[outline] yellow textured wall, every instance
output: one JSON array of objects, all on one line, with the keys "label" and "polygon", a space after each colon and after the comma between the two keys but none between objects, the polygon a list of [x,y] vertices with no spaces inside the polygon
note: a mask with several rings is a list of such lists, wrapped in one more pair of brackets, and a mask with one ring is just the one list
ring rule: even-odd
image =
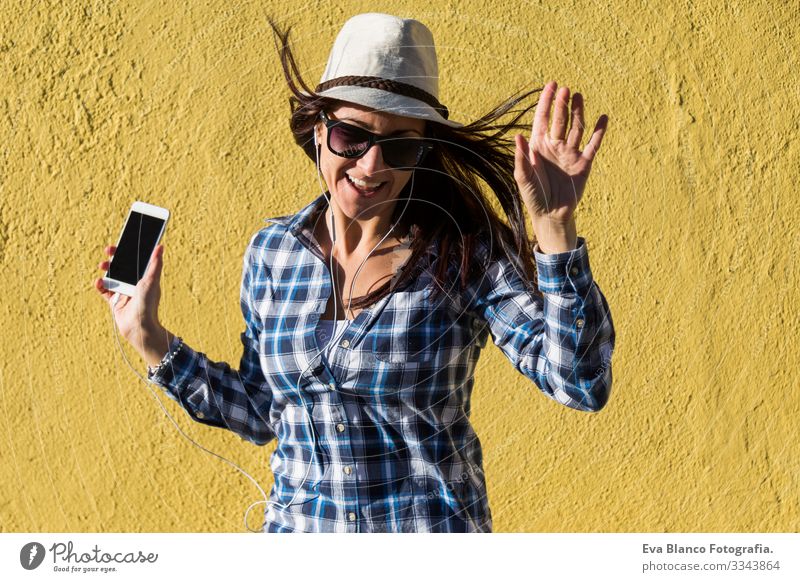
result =
[{"label": "yellow textured wall", "polygon": [[[516,90],[554,79],[584,93],[591,122],[605,111],[611,124],[577,215],[578,232],[588,240],[594,276],[610,302],[617,332],[612,400],[599,415],[576,412],[551,402],[515,371],[491,341],[478,367],[473,419],[483,445],[496,531],[798,531],[798,412],[798,172],[798,8],[791,3],[767,1],[644,3],[634,0],[570,2],[230,2],[20,2],[5,0],[0,4],[0,335],[0,531],[241,531],[243,510],[259,496],[247,479],[182,439],[123,360],[114,339],[109,311],[91,286],[105,245],[114,243],[131,202],[137,198],[169,208],[161,314],[165,326],[214,359],[238,364],[242,324],[238,296],[243,251],[264,217],[295,211],[319,194],[313,167],[289,138],[287,96],[265,16],[294,24],[301,65],[310,83],[317,83],[336,33],[345,20],[358,12],[379,11],[418,18],[430,27],[439,46],[442,97],[455,120],[470,121]],[[174,402],[162,398],[190,436],[243,466],[269,488],[268,456],[275,446],[254,447],[232,434],[191,422]],[[125,349],[141,373],[145,367],[134,351]]]}]

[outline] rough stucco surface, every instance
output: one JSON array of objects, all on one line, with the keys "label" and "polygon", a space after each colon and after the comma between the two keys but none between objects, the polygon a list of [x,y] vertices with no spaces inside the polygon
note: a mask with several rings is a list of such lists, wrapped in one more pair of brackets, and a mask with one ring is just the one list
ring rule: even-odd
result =
[{"label": "rough stucco surface", "polygon": [[[587,237],[594,276],[610,303],[617,331],[612,400],[600,414],[577,413],[547,399],[490,343],[479,365],[473,404],[473,420],[483,445],[496,531],[798,531],[798,519],[798,296],[798,8],[792,3],[687,1],[648,7],[637,1],[591,2],[424,2],[254,3],[5,2],[0,5],[0,275],[2,283],[0,363],[0,531],[241,531],[243,511],[259,495],[247,478],[183,440],[124,361],[115,343],[109,312],[91,286],[105,245],[113,243],[133,199],[170,207],[172,220],[167,232],[161,315],[164,325],[216,360],[238,364],[241,320],[238,299],[242,254],[264,217],[297,210],[319,193],[313,167],[290,141],[287,98],[265,15],[294,23],[301,67],[311,83],[318,81],[337,28],[357,12],[381,11],[416,17],[429,25],[440,47],[441,97],[457,120],[470,121],[522,87],[542,86],[550,78],[584,93],[591,122],[608,112],[611,125],[576,217],[580,235]],[[230,433],[194,424],[169,400],[166,407],[190,436],[241,465],[269,489],[268,447],[253,447]],[[141,373],[143,364],[130,348],[125,349]]]}]

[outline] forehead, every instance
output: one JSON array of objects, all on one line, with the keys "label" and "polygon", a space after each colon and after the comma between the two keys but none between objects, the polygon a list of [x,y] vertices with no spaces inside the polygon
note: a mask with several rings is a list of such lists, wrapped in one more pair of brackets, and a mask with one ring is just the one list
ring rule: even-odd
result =
[{"label": "forehead", "polygon": [[335,119],[351,121],[376,133],[384,134],[397,132],[405,130],[413,130],[423,133],[425,128],[425,120],[400,116],[354,105],[342,104],[330,109],[330,112]]}]

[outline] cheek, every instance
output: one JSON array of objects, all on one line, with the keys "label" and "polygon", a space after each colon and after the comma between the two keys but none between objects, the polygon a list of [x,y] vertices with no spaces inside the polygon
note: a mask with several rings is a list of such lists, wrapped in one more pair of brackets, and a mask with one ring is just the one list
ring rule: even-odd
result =
[{"label": "cheek", "polygon": [[347,169],[347,161],[343,158],[330,154],[330,152],[324,152],[321,158],[321,165],[326,179],[335,181],[344,177],[345,170]]}]

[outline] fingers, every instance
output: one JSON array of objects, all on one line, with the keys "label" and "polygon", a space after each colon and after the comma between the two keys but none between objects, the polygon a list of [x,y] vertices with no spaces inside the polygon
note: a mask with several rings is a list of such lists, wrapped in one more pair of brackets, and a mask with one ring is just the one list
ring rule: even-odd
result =
[{"label": "fingers", "polygon": [[603,138],[607,129],[608,121],[608,116],[604,114],[601,115],[596,124],[592,135],[589,142],[581,155],[590,162],[592,161],[598,151]]},{"label": "fingers", "polygon": [[102,281],[102,278],[96,278],[94,281],[94,286],[102,296],[106,298],[110,297],[113,294],[105,288]]},{"label": "fingers", "polygon": [[571,106],[571,125],[569,133],[566,140],[568,145],[573,148],[579,149],[583,135],[584,128],[585,124],[584,119],[584,105],[583,96],[577,92],[573,96]]},{"label": "fingers", "polygon": [[562,141],[565,139],[568,117],[567,113],[569,100],[570,91],[568,87],[561,87],[556,94],[552,125],[549,136],[551,140]]},{"label": "fingers", "polygon": [[110,303],[114,293],[105,288],[102,281],[102,278],[97,278],[94,282],[94,286],[100,295],[103,299]]},{"label": "fingers", "polygon": [[[584,100],[582,94],[576,92],[570,101],[570,91],[568,87],[558,88],[556,81],[550,81],[544,87],[537,104],[532,131],[532,138],[546,138],[551,142],[564,142],[573,149],[579,149],[585,129],[584,108]],[[596,132],[592,138],[596,140],[589,149],[589,154],[592,158],[599,147],[607,118],[601,118],[599,136]],[[551,124],[550,107],[553,106],[552,122]]]},{"label": "fingers", "polygon": [[[113,299],[114,293],[106,289],[103,285],[101,277],[94,280],[95,287],[106,302],[110,304],[112,299]],[[119,300],[114,308],[116,310],[123,309],[131,299],[131,297],[124,294],[120,294]]]},{"label": "fingers", "polygon": [[[113,293],[105,288],[101,277],[94,280],[94,287],[102,297],[108,301],[113,297]],[[111,257],[115,254],[117,247],[113,245],[110,245],[104,248],[104,253],[110,257]],[[98,270],[107,271],[110,265],[110,260],[103,260],[98,265]]]},{"label": "fingers", "polygon": [[546,135],[550,118],[550,110],[557,85],[556,81],[550,81],[544,87],[537,103],[532,130],[532,137],[543,137]]},{"label": "fingers", "polygon": [[[105,247],[104,251],[109,257],[113,257],[116,251],[116,247],[112,245]],[[110,262],[111,261],[106,260],[99,262],[98,267],[99,269],[106,270],[109,268]]]}]

